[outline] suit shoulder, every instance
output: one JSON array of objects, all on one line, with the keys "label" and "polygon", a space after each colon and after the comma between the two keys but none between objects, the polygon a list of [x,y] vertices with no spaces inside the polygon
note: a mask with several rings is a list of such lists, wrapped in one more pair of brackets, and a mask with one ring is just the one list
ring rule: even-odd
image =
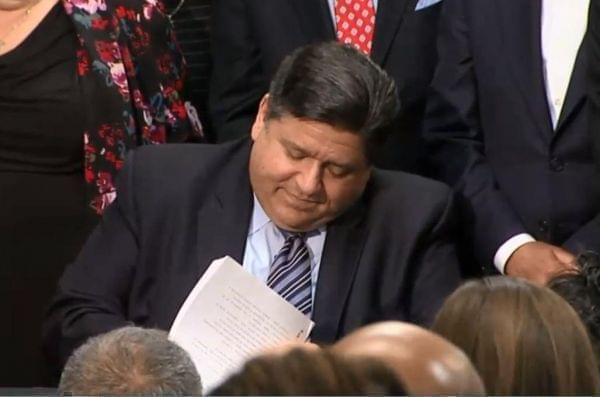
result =
[{"label": "suit shoulder", "polygon": [[366,195],[367,203],[368,222],[383,233],[392,236],[403,236],[412,235],[417,236],[424,231],[431,230],[443,219],[447,219],[448,214],[454,214],[453,193],[450,187],[443,183],[423,177],[398,171],[383,171],[377,170],[373,176]]},{"label": "suit shoulder", "polygon": [[169,144],[144,146],[136,149],[129,156],[126,163],[136,176],[136,179],[152,185],[159,185],[163,183],[185,185],[187,181],[191,182],[201,179],[209,179],[217,173],[226,171],[230,167],[239,166],[248,161],[244,154],[250,147],[246,140],[242,140],[224,144]]},{"label": "suit shoulder", "polygon": [[445,183],[424,177],[399,171],[377,170],[373,173],[372,184],[372,188],[375,193],[386,198],[396,198],[420,200],[437,198],[441,200],[447,200],[452,194],[451,188]]},{"label": "suit shoulder", "polygon": [[367,195],[371,214],[377,218],[381,216],[386,217],[390,220],[394,219],[403,220],[407,218],[435,218],[442,215],[446,210],[448,206],[453,206],[453,193],[450,187],[444,183],[416,175],[397,171],[389,171],[377,170],[374,174]]}]

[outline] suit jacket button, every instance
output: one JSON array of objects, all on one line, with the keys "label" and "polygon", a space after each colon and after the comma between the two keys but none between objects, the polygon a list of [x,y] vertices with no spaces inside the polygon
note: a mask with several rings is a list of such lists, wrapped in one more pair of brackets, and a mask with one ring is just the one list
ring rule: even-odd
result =
[{"label": "suit jacket button", "polygon": [[538,223],[538,229],[540,233],[546,233],[549,229],[550,224],[549,221],[545,220],[540,220]]},{"label": "suit jacket button", "polygon": [[565,164],[560,158],[556,157],[552,157],[550,160],[549,165],[550,169],[555,172],[560,172],[564,170],[565,166]]}]

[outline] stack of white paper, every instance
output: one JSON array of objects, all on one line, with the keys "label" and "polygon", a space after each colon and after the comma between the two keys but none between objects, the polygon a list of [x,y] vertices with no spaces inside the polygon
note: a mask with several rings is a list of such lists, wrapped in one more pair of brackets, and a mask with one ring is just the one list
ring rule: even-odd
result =
[{"label": "stack of white paper", "polygon": [[201,377],[205,393],[209,392],[231,374],[240,368],[247,359],[268,348],[290,340],[306,340],[314,325],[312,321],[260,281],[246,271],[234,260],[228,256],[214,261],[193,289],[180,309],[169,333],[169,338],[185,349],[191,356]]}]

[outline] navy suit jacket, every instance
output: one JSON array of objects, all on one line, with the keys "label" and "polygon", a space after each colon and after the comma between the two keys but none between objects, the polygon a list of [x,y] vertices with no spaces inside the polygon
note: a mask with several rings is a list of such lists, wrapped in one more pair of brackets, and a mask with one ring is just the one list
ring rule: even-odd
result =
[{"label": "navy suit jacket", "polygon": [[590,9],[588,25],[588,48],[589,52],[588,56],[589,78],[589,91],[591,113],[590,122],[590,132],[595,151],[596,163],[600,168],[600,1],[596,0],[590,1]]},{"label": "navy suit jacket", "polygon": [[564,246],[575,253],[584,249],[600,250],[600,176],[594,166],[587,127],[586,88],[586,42],[585,38],[578,54],[557,128],[553,130],[546,97],[541,48],[541,0],[449,0],[443,4],[438,44],[439,63],[434,76],[432,94],[428,101],[425,132],[428,141],[429,155],[439,178],[454,186],[461,193],[464,222],[469,232],[468,239],[481,263],[490,264],[497,249],[509,238],[519,233],[529,233],[537,239]]},{"label": "navy suit jacket", "polygon": [[[219,0],[214,3],[212,19],[213,65],[209,98],[210,115],[218,142],[247,135],[255,117],[260,99],[268,90],[269,82],[283,58],[295,49],[310,43],[337,40],[327,0]],[[440,3],[415,12],[417,0],[379,0],[371,58],[393,77],[397,84],[402,107],[396,130],[374,161],[379,167],[399,169],[407,171],[421,171],[422,151],[423,147],[421,134],[426,95],[436,63],[435,43]]]},{"label": "navy suit jacket", "polygon": [[[164,149],[143,149],[132,153],[120,175],[118,197],[88,241],[77,259],[65,272],[59,283],[58,294],[51,307],[45,328],[45,344],[50,357],[62,364],[75,347],[89,337],[128,324],[169,329],[182,303],[213,259],[229,255],[241,263],[252,211],[253,199],[248,173],[249,143],[244,140],[220,145],[164,145]],[[408,174],[375,170],[362,197],[355,205],[329,224],[321,264],[312,317],[316,323],[311,340],[318,342],[332,342],[363,324],[385,319],[397,319],[428,325],[446,296],[454,290],[460,278],[453,240],[455,226],[451,190],[443,184]]]}]

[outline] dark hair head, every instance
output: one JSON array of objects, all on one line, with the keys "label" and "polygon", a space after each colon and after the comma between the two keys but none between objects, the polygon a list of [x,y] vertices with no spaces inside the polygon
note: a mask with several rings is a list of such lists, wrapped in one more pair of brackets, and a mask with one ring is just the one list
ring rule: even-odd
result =
[{"label": "dark hair head", "polygon": [[352,47],[333,42],[326,42],[304,46],[298,49],[284,59],[270,84],[267,119],[276,118],[288,115],[298,118],[322,122],[347,131],[357,133],[364,137],[367,149],[367,158],[372,159],[372,151],[383,142],[387,134],[391,131],[400,106],[394,80],[366,56]]},{"label": "dark hair head", "polygon": [[225,396],[260,395],[401,395],[406,394],[392,370],[378,360],[366,358],[355,359],[343,358],[327,350],[310,351],[302,349],[295,349],[283,355],[267,355],[253,359],[246,363],[240,372],[232,376],[209,394]]},{"label": "dark hair head", "polygon": [[598,360],[600,357],[600,257],[597,253],[589,251],[579,255],[577,259],[577,264],[580,271],[561,274],[549,282],[549,287],[565,299],[570,304],[580,317],[587,329]]},{"label": "dark hair head", "polygon": [[516,278],[498,276],[467,282],[453,293],[445,302],[434,323],[433,330],[457,345],[468,355],[484,380],[487,392],[493,395],[554,395],[599,394],[600,384],[596,362],[587,333],[578,316],[562,298],[548,288],[537,286]]}]

